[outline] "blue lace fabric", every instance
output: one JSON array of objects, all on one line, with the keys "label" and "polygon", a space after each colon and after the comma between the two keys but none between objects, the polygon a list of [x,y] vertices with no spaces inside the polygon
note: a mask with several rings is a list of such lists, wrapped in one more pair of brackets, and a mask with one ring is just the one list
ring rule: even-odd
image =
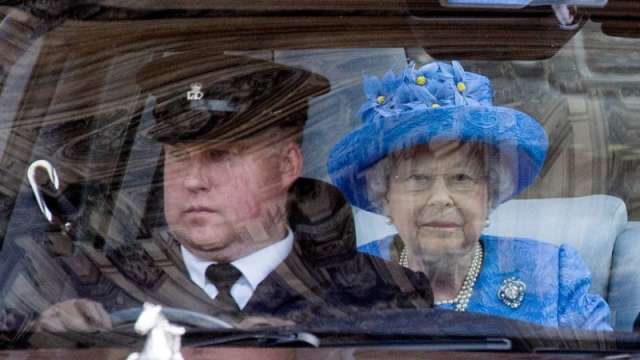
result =
[{"label": "blue lace fabric", "polygon": [[[604,299],[598,295],[589,293],[591,281],[590,272],[577,252],[567,245],[558,246],[533,240],[518,238],[507,238],[483,235],[480,239],[484,250],[483,265],[475,286],[467,311],[490,314],[547,326],[588,330],[608,331],[613,330],[609,324],[610,310]],[[527,284],[522,304],[515,309],[508,306],[498,298],[498,293],[504,280],[514,277]],[[366,244],[359,247],[359,251],[390,260],[393,236]],[[452,309],[452,305],[445,305],[440,308]]]}]

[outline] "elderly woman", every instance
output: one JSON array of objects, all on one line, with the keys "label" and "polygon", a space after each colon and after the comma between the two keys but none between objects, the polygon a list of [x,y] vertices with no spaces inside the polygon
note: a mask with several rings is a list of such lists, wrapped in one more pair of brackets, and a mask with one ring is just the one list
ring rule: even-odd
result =
[{"label": "elderly woman", "polygon": [[333,181],[356,207],[387,215],[400,234],[363,245],[360,250],[392,261],[429,275],[437,305],[442,308],[493,314],[543,325],[609,331],[609,307],[602,298],[589,292],[590,274],[577,252],[566,245],[558,246],[527,239],[494,237],[481,234],[491,210],[531,185],[543,166],[548,144],[545,132],[535,119],[519,111],[492,105],[492,89],[489,79],[481,75],[464,71],[458,62],[450,64],[435,62],[417,69],[411,64],[398,77],[389,71],[382,80],[365,76],[364,85],[367,100],[360,112],[364,124],[348,134],[335,145],[329,156],[328,171]]}]

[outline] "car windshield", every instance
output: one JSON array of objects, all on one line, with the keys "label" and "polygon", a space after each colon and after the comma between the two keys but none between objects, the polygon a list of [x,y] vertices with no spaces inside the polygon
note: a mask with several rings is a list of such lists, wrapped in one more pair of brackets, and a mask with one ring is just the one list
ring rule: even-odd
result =
[{"label": "car windshield", "polygon": [[251,345],[299,344],[371,346],[437,343],[438,349],[533,350],[540,347],[592,351],[626,351],[640,346],[634,332],[640,331],[640,271],[635,264],[640,252],[640,7],[633,1],[380,1],[140,2],[12,2],[0,7],[0,127],[0,292],[0,343],[7,348],[122,346],[135,348],[145,339],[141,321],[159,305],[170,323],[185,327],[185,346],[213,346],[242,340]]}]

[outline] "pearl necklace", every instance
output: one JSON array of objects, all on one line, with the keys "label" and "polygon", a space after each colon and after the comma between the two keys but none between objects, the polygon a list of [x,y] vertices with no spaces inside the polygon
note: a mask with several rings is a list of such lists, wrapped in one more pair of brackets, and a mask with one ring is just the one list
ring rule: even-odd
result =
[{"label": "pearl necklace", "polygon": [[[475,247],[473,258],[468,272],[464,279],[462,287],[457,296],[453,299],[435,301],[435,305],[451,304],[455,306],[454,309],[460,312],[465,311],[468,305],[470,297],[472,296],[474,287],[482,266],[483,256],[483,249],[479,241]],[[404,267],[408,267],[408,254],[406,246],[401,253],[399,264]]]}]

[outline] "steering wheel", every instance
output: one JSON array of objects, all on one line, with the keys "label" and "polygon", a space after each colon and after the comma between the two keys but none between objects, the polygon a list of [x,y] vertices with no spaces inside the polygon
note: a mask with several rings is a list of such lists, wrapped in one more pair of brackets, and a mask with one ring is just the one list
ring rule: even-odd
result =
[{"label": "steering wheel", "polygon": [[[184,309],[168,307],[162,307],[162,314],[172,323],[178,325],[183,325],[196,328],[207,329],[231,329],[235,327],[223,319]],[[142,307],[137,307],[116,311],[111,313],[112,326],[115,328],[127,326],[134,324],[142,311]]]},{"label": "steering wheel", "polygon": [[[282,333],[258,332],[250,332],[244,333],[240,333],[217,337],[202,339],[191,344],[194,347],[228,344],[245,341],[251,341],[256,344],[264,346],[274,346],[287,345],[308,346],[319,347],[320,341],[314,334],[303,332]],[[226,321],[215,317],[188,310],[169,307],[163,307],[161,311],[164,316],[171,322],[176,325],[181,325],[208,330],[232,329],[236,328]],[[113,328],[126,327],[132,326],[137,320],[143,309],[139,307],[115,311],[110,314]]]}]

